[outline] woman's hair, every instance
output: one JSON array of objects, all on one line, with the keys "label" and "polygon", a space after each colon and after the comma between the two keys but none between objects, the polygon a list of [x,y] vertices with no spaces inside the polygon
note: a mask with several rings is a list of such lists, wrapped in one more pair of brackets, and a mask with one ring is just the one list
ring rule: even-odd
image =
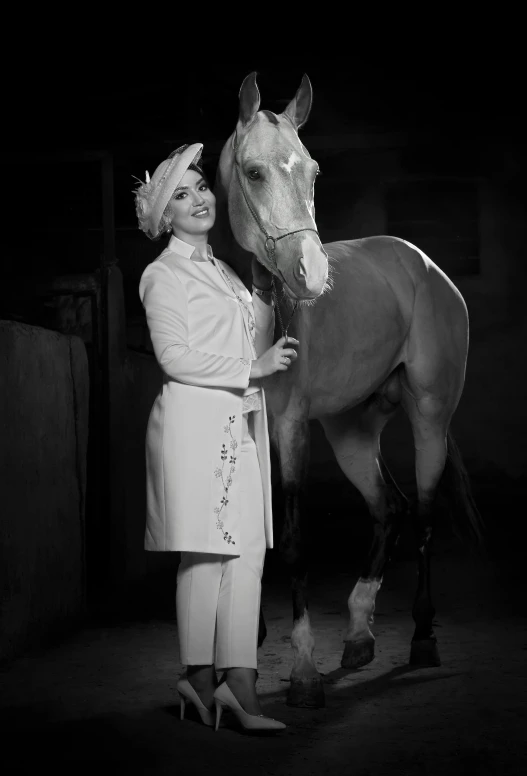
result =
[{"label": "woman's hair", "polygon": [[[158,237],[166,233],[171,231],[171,218],[169,209],[170,203],[170,199],[161,217],[158,229]],[[209,182],[202,168],[196,164],[192,163],[187,169],[193,171],[197,173],[204,179],[208,186],[210,186]]]}]

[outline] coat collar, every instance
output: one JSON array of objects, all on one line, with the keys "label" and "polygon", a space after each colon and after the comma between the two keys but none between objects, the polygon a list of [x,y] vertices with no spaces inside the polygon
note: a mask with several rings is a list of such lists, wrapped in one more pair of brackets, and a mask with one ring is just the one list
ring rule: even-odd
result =
[{"label": "coat collar", "polygon": [[[184,257],[190,260],[195,250],[195,247],[173,235],[170,239],[167,248],[168,250]],[[209,259],[213,259],[212,247],[208,244],[207,247],[207,251]]]},{"label": "coat collar", "polygon": [[[246,297],[244,301],[250,304],[251,300],[251,296],[243,283],[236,274],[232,270],[228,264],[224,263],[221,267],[218,260],[214,256],[210,244],[207,244],[207,252],[211,261],[216,265],[229,295],[235,297],[240,294]],[[170,239],[166,249],[164,249],[190,260],[195,250],[195,247],[173,235]],[[207,263],[200,259],[196,259],[193,263]],[[236,288],[237,286],[237,291],[229,284],[227,276]]]}]

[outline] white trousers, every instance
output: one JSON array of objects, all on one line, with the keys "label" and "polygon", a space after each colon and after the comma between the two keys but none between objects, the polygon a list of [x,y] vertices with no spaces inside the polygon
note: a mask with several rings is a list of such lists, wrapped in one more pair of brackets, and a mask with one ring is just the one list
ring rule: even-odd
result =
[{"label": "white trousers", "polygon": [[242,439],[240,449],[241,503],[242,509],[241,538],[242,554],[238,556],[190,552],[182,552],[177,577],[176,610],[181,664],[186,665],[215,665],[217,670],[238,667],[257,668],[257,646],[262,574],[266,548],[262,483],[253,431],[253,412],[242,415]]}]

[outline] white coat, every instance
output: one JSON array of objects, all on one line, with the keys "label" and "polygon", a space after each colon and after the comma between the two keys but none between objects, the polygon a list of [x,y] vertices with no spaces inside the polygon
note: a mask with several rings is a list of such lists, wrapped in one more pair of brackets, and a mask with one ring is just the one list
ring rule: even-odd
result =
[{"label": "white coat", "polygon": [[[156,551],[181,551],[236,555],[242,552],[239,526],[244,517],[240,512],[240,460],[237,454],[241,439],[243,395],[256,389],[248,388],[251,362],[272,345],[274,329],[274,310],[256,295],[251,295],[234,271],[226,263],[214,258],[206,262],[191,260],[194,247],[173,236],[164,252],[144,270],[138,290],[145,310],[154,352],[164,374],[162,388],[152,407],[146,434],[147,506],[145,549]],[[262,387],[262,409],[254,413],[254,432],[263,486],[265,532],[267,547],[273,547],[270,454],[265,399]]]}]

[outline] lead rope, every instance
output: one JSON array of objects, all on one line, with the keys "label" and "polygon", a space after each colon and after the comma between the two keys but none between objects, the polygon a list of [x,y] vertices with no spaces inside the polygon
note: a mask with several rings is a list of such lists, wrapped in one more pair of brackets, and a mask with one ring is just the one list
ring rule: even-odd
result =
[{"label": "lead rope", "polygon": [[284,347],[287,347],[288,337],[288,330],[298,305],[298,301],[296,299],[293,305],[293,309],[290,316],[286,327],[284,327],[283,321],[278,300],[278,294],[276,288],[275,281],[275,277],[273,273],[272,278],[272,295],[274,302],[275,308],[277,313],[282,335],[285,339]]},{"label": "lead rope", "polygon": [[317,229],[307,227],[291,231],[275,238],[269,234],[261,222],[258,216],[246,194],[242,181],[237,161],[234,157],[234,165],[236,170],[238,182],[247,206],[250,212],[266,239],[264,244],[269,260],[278,272],[278,269],[275,258],[276,246],[276,242],[284,238],[303,231],[313,231],[319,236]]}]

